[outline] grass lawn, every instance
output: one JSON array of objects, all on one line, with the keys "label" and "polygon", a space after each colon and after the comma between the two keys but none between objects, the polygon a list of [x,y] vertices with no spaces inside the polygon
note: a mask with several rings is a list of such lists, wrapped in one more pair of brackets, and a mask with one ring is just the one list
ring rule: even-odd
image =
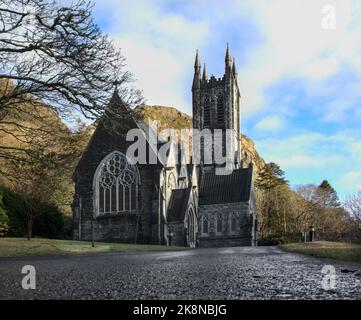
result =
[{"label": "grass lawn", "polygon": [[25,238],[0,238],[0,257],[27,256],[41,256],[48,255],[71,254],[83,254],[105,252],[124,252],[159,251],[165,251],[184,250],[189,248],[184,247],[153,245],[132,244],[110,243],[106,243],[96,242],[94,249],[91,245],[91,242],[83,241],[60,240],[56,240],[36,238],[30,240],[30,241]]},{"label": "grass lawn", "polygon": [[361,262],[361,245],[357,244],[353,244],[337,242],[316,241],[311,243],[296,243],[280,245],[281,248],[286,251],[300,253],[310,255],[317,257],[328,258],[340,260],[347,261]]}]

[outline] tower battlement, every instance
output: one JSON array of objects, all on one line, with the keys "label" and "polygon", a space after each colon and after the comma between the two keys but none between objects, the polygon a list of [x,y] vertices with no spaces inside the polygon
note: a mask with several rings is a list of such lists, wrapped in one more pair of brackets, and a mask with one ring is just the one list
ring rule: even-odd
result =
[{"label": "tower battlement", "polygon": [[202,79],[200,85],[201,83],[201,88],[214,87],[221,85],[224,85],[225,77],[225,76],[217,78],[213,75],[211,75],[209,79]]}]

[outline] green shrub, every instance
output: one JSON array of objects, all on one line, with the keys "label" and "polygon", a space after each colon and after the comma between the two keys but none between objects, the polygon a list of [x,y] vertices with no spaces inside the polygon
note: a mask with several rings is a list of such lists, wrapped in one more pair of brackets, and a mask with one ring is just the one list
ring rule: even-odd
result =
[{"label": "green shrub", "polygon": [[34,222],[33,231],[33,235],[35,236],[47,238],[62,238],[64,232],[63,227],[64,229],[64,223],[63,214],[59,211],[57,207],[51,204],[40,204],[37,209],[37,211]]},{"label": "green shrub", "polygon": [[23,197],[10,190],[6,188],[0,188],[0,192],[2,193],[3,197],[3,203],[8,219],[8,227],[7,236],[16,237],[21,237],[26,236],[27,226],[27,210],[26,203]]},{"label": "green shrub", "polygon": [[[6,235],[12,237],[25,237],[27,234],[27,214],[29,211],[28,202],[20,195],[6,188],[0,187],[0,199],[2,199],[2,204],[0,200],[0,236],[2,233],[2,221],[7,221],[6,226],[7,226]],[[65,233],[64,228],[64,217],[57,207],[51,204],[44,203],[40,203],[35,206],[36,212],[33,227],[33,236],[52,238],[63,238]]]},{"label": "green shrub", "polygon": [[258,241],[258,245],[261,246],[270,246],[282,244],[293,243],[302,242],[302,233],[282,233],[278,234],[272,234],[265,237],[260,238]]}]

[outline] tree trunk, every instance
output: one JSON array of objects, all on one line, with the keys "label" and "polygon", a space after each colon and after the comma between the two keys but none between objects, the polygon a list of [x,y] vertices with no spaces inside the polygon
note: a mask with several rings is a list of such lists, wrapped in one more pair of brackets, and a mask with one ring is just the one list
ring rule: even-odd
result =
[{"label": "tree trunk", "polygon": [[283,227],[280,226],[282,225],[281,221],[279,205],[278,191],[279,191],[277,187],[274,188],[275,195],[276,209],[277,221],[278,223],[277,230],[279,230]]},{"label": "tree trunk", "polygon": [[266,211],[266,235],[267,237],[270,233],[270,227],[271,229],[270,223],[271,225],[270,216],[270,208],[269,204],[270,200],[270,189],[267,190],[266,208],[265,213]]},{"label": "tree trunk", "polygon": [[284,233],[287,233],[287,228],[286,215],[286,211],[285,204],[283,204],[283,221]]},{"label": "tree trunk", "polygon": [[31,212],[28,218],[27,227],[27,238],[29,241],[32,237],[32,233],[34,217],[32,212]]}]

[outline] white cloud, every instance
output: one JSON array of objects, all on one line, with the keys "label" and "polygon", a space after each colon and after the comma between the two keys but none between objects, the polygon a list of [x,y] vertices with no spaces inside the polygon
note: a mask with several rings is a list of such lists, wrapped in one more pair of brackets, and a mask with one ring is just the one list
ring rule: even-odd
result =
[{"label": "white cloud", "polygon": [[359,160],[361,166],[361,141],[355,141],[350,144],[350,151],[353,157]]},{"label": "white cloud", "polygon": [[350,186],[352,189],[356,191],[359,190],[361,191],[361,170],[354,170],[356,171],[351,171],[346,174],[343,182],[345,183],[343,184]]},{"label": "white cloud", "polygon": [[[312,132],[291,136],[287,136],[279,138],[269,138],[256,141],[256,146],[258,150],[267,162],[276,162],[286,171],[286,175],[292,175],[291,183],[295,184],[299,184],[312,182],[317,183],[326,178],[333,181],[332,182],[342,197],[349,193],[353,193],[360,187],[361,179],[360,173],[361,161],[361,131],[352,129],[337,132],[331,135]],[[313,182],[308,180],[313,178]]]},{"label": "white cloud", "polygon": [[[239,70],[239,84],[242,95],[241,101],[243,116],[252,115],[262,110],[268,103],[266,92],[268,86],[287,76],[299,77],[309,83],[307,94],[320,93],[320,91],[337,93],[338,86],[327,86],[322,82],[339,70],[344,62],[361,73],[361,55],[358,45],[361,41],[361,4],[351,0],[275,0],[270,4],[268,0],[208,1],[202,0],[178,3],[174,5],[183,9],[170,9],[174,4],[161,1],[98,0],[95,6],[104,16],[108,15],[107,22],[110,34],[119,43],[128,59],[129,66],[139,81],[137,85],[144,90],[145,96],[151,104],[174,105],[190,113],[190,91],[194,50],[207,44],[207,48],[223,47],[224,43],[209,44],[220,40],[227,41],[227,31],[222,30],[226,26],[225,21],[239,19],[240,26],[246,15],[253,22],[255,27],[250,33],[260,32],[261,41],[255,46],[246,46],[246,56]],[[336,7],[336,30],[326,31],[321,28],[322,8],[326,3]],[[245,48],[239,43],[231,43],[235,53],[239,47]],[[322,110],[326,113],[325,120],[335,118],[334,113],[328,116],[328,110]],[[237,30],[230,30],[231,38]],[[242,29],[242,35],[247,38],[247,33]],[[140,55],[140,51],[147,55]]]},{"label": "white cloud", "polygon": [[[265,90],[267,86],[287,76],[298,77],[309,83],[310,91],[316,85],[320,86],[323,82],[338,71],[345,63],[350,65],[361,74],[361,54],[359,46],[361,39],[361,5],[357,1],[347,0],[314,0],[310,1],[304,0],[275,0],[270,5],[268,0],[250,1],[239,0],[240,11],[244,7],[253,8],[253,16],[266,40],[263,44],[250,51],[246,67],[240,73],[241,88],[247,88],[243,95],[246,112],[252,114],[259,111],[267,101]],[[327,4],[334,5],[336,10],[336,30],[323,30],[321,26],[322,17],[322,7]],[[337,93],[335,86],[333,93]]]},{"label": "white cloud", "polygon": [[183,87],[179,80],[182,76],[183,71],[178,61],[171,55],[165,51],[156,49],[150,46],[144,46],[126,38],[119,38],[114,41],[121,48],[123,53],[127,58],[127,66],[135,76],[137,87],[141,88],[146,99],[146,103],[171,106],[176,106],[179,108],[185,108],[187,104],[182,93]]},{"label": "white cloud", "polygon": [[261,140],[257,140],[257,146],[262,150],[262,154],[270,161],[276,158],[290,156],[295,155],[300,153],[300,150],[302,150],[303,154],[314,154],[314,147],[323,142],[323,140],[328,138],[318,133],[306,133],[302,134],[293,136],[286,136],[282,138],[268,138]]},{"label": "white cloud", "polygon": [[353,106],[353,102],[352,99],[347,99],[347,95],[344,99],[340,99],[332,102],[324,106],[325,113],[321,120],[327,122],[336,122],[345,121],[347,117],[346,117],[348,110],[349,112],[352,106]]},{"label": "white cloud", "polygon": [[318,168],[323,167],[327,165],[332,165],[342,162],[342,156],[330,156],[326,157],[315,155],[311,156],[302,154],[294,154],[284,157],[276,157],[272,158],[272,161],[275,162],[285,169],[296,168]]},{"label": "white cloud", "polygon": [[191,108],[187,99],[190,94],[191,79],[186,90],[184,86],[188,76],[192,73],[195,54],[195,49],[201,46],[207,38],[208,34],[207,22],[189,21],[186,16],[164,11],[164,3],[157,1],[147,1],[143,0],[127,1],[106,0],[96,3],[96,9],[102,12],[109,11],[109,16],[107,20],[110,24],[108,32],[122,50],[123,54],[127,59],[128,68],[134,75],[137,80],[136,86],[143,91],[148,104],[153,104],[174,106],[184,111],[190,112]]},{"label": "white cloud", "polygon": [[281,131],[284,127],[284,123],[283,119],[277,116],[271,116],[266,118],[265,118],[257,123],[254,128],[258,131],[263,132],[277,132]]}]

